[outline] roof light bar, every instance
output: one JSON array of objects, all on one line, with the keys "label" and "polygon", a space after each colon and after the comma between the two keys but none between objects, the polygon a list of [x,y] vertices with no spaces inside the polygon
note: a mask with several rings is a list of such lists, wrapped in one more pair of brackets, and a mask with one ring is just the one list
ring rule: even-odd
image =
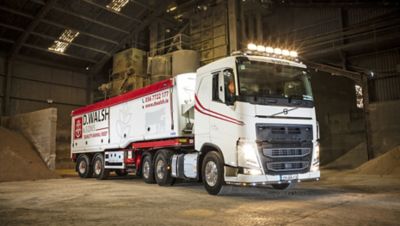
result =
[{"label": "roof light bar", "polygon": [[276,48],[269,46],[257,45],[253,43],[249,43],[247,46],[247,50],[252,51],[263,53],[271,54],[286,57],[298,58],[298,53],[295,51],[286,49]]},{"label": "roof light bar", "polygon": [[74,31],[70,29],[66,29],[60,36],[57,41],[56,39],[53,44],[49,47],[48,48],[49,51],[51,51],[59,53],[64,53],[65,51],[73,40],[79,35],[79,33],[78,31]]},{"label": "roof light bar", "polygon": [[250,50],[254,51],[257,50],[257,46],[255,44],[251,43],[250,42],[247,46],[247,49]]},{"label": "roof light bar", "polygon": [[120,12],[123,7],[125,7],[125,5],[130,1],[128,0],[113,0],[107,5],[106,6],[106,7],[117,12]]}]

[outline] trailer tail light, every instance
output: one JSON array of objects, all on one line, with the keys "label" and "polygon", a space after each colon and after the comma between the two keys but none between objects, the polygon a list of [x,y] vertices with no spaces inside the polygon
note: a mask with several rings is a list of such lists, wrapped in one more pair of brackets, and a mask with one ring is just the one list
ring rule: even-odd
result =
[{"label": "trailer tail light", "polygon": [[77,154],[72,154],[71,157],[71,158],[74,163],[77,159]]},{"label": "trailer tail light", "polygon": [[127,156],[126,154],[127,158],[126,156],[124,163],[125,161],[125,164],[134,164],[135,162],[135,158],[133,156],[133,152],[134,151],[130,150],[128,151],[127,152]]}]

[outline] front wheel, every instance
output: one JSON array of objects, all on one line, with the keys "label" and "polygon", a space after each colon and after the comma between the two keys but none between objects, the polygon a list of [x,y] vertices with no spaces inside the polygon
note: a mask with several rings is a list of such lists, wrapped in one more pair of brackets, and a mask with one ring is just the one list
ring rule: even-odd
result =
[{"label": "front wheel", "polygon": [[221,190],[223,185],[225,184],[224,177],[224,166],[222,156],[218,153],[214,151],[210,151],[212,152],[207,153],[203,161],[202,168],[202,178],[205,188],[209,194],[214,195],[215,195],[219,194]]},{"label": "front wheel", "polygon": [[109,175],[109,170],[104,168],[104,158],[102,154],[97,154],[94,159],[93,162],[93,171],[94,175],[97,179],[102,180],[107,179]]}]

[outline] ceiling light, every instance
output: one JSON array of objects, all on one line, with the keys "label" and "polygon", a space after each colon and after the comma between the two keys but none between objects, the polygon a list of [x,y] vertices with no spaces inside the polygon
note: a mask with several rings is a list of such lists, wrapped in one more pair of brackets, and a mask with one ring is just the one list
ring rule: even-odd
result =
[{"label": "ceiling light", "polygon": [[63,53],[64,53],[67,48],[70,44],[79,34],[79,33],[80,32],[69,29],[66,29],[60,36],[57,40],[55,40],[53,44],[47,49],[54,52]]},{"label": "ceiling light", "polygon": [[174,1],[173,3],[171,3],[168,7],[166,11],[168,13],[175,11],[177,9],[177,5]]},{"label": "ceiling light", "polygon": [[128,0],[112,0],[106,7],[117,12],[120,12],[123,7],[130,1]]}]

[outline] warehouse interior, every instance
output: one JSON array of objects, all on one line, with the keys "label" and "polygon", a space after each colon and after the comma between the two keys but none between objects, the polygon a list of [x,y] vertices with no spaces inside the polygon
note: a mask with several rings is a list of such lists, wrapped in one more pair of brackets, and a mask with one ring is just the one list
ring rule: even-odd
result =
[{"label": "warehouse interior", "polygon": [[[145,225],[203,225],[207,223],[222,225],[312,224],[369,225],[396,225],[400,218],[400,117],[400,2],[387,0],[366,1],[296,0],[78,0],[71,1],[50,0],[0,0],[0,155],[0,225],[48,224],[44,218],[56,218],[56,224],[93,223],[107,224],[112,214],[116,214],[118,222],[130,222],[126,219],[132,211],[143,213],[137,218]],[[75,109],[145,87],[156,82],[171,78],[181,73],[196,72],[197,68],[245,49],[249,43],[297,50],[300,61],[307,65],[310,74],[316,114],[319,125],[320,145],[321,181],[302,184],[293,191],[273,191],[261,188],[231,188],[231,194],[215,200],[196,185],[183,184],[176,187],[161,188],[145,184],[132,175],[124,179],[82,182],[74,172],[75,164],[71,159],[71,112]],[[86,194],[96,193],[96,186],[108,189],[113,197],[106,199],[107,193],[94,194],[85,201],[96,210],[85,210],[90,217],[68,218],[74,216],[74,203],[81,198],[79,188]],[[148,204],[172,205],[174,219],[152,218],[150,212],[154,211],[161,215],[169,215],[168,211]],[[132,209],[132,200],[138,200],[145,209]],[[191,197],[185,211],[179,204],[187,197]],[[218,214],[218,209],[227,206],[238,207]],[[345,217],[345,212],[354,209],[354,217]],[[277,212],[280,208],[290,213],[290,217]],[[72,194],[54,192],[71,188]],[[111,209],[120,205],[125,209],[118,212]],[[170,198],[162,197],[162,193],[173,193]],[[119,204],[114,201],[129,197]],[[32,207],[27,207],[23,202],[31,203]],[[44,212],[55,207],[55,212]],[[275,216],[262,216],[266,212]],[[300,212],[308,207],[310,212]],[[72,195],[71,200],[62,197]]]}]

